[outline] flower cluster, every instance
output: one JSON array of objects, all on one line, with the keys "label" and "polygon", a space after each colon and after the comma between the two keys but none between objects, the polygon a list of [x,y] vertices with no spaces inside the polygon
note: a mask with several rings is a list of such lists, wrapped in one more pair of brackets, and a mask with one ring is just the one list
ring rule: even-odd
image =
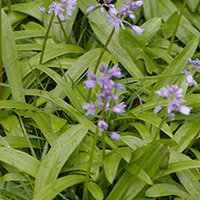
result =
[{"label": "flower cluster", "polygon": [[[59,17],[61,21],[65,21],[69,19],[70,19],[71,15],[72,17],[73,10],[75,10],[75,5],[77,4],[76,0],[62,0],[61,3],[59,3],[56,1],[55,1],[49,6],[50,10],[47,12],[45,8],[46,7],[40,7],[40,12],[42,13],[46,13],[51,14],[53,11],[56,17],[57,16]],[[66,10],[67,12],[67,16],[64,16],[63,12]]]},{"label": "flower cluster", "polygon": [[[89,71],[87,73],[88,76],[91,80],[84,81],[85,86],[87,89],[92,88],[94,88],[97,84],[102,88],[102,92],[96,95],[96,96],[99,100],[98,106],[95,106],[93,102],[91,100],[90,103],[84,103],[83,109],[87,111],[86,116],[92,114],[90,115],[94,115],[96,109],[101,110],[104,112],[106,112],[110,110],[115,113],[123,115],[125,115],[125,109],[123,109],[127,106],[122,102],[112,107],[110,105],[112,101],[115,101],[119,99],[119,95],[115,94],[114,93],[114,89],[124,90],[126,89],[123,85],[119,83],[114,83],[114,82],[111,77],[122,78],[123,76],[119,67],[118,68],[118,64],[114,66],[106,71],[107,67],[106,63],[102,63],[99,68],[100,72],[104,75],[100,78],[98,80],[96,76],[93,72]],[[108,127],[108,125],[102,118],[100,115],[100,119],[97,124],[99,130],[107,133],[111,135],[109,136],[114,139],[119,140],[121,136],[115,132],[110,133],[107,131]]]},{"label": "flower cluster", "polygon": [[[178,111],[182,114],[185,115],[189,115],[192,108],[190,107],[184,106],[186,105],[181,105],[181,104],[186,101],[183,98],[183,93],[182,95],[183,89],[178,87],[177,85],[173,85],[171,86],[167,85],[167,87],[164,87],[157,91],[155,91],[155,93],[162,97],[163,97],[167,98],[169,102],[167,108],[167,117],[173,119],[175,116],[175,114],[171,112],[174,111]],[[163,107],[159,105],[154,108],[154,113],[156,114],[162,110],[163,108]]]},{"label": "flower cluster", "polygon": [[188,71],[185,69],[184,68],[183,72],[186,76],[186,84],[189,86],[193,85],[194,87],[198,88],[198,83],[194,80],[192,74],[191,76],[191,71],[193,70],[200,69],[200,67],[196,67],[199,66],[200,66],[200,60],[198,59],[193,60],[193,61],[189,58],[188,57],[187,62],[190,64],[192,64],[193,68]]},{"label": "flower cluster", "polygon": [[112,0],[104,0],[104,3],[90,6],[87,10],[88,13],[92,12],[96,7],[100,7],[100,11],[103,13],[104,13],[104,9],[107,8],[109,9],[109,14],[106,14],[105,17],[106,17],[109,24],[110,24],[110,28],[113,27],[115,27],[115,31],[119,31],[118,30],[121,25],[122,29],[125,29],[124,23],[129,25],[132,29],[137,35],[141,35],[143,32],[145,30],[135,25],[133,25],[124,19],[124,17],[128,16],[129,18],[134,19],[135,19],[135,16],[132,11],[143,5],[143,3],[142,1],[130,2],[130,0],[126,0],[125,2],[119,10],[118,12],[114,4],[111,4]]}]

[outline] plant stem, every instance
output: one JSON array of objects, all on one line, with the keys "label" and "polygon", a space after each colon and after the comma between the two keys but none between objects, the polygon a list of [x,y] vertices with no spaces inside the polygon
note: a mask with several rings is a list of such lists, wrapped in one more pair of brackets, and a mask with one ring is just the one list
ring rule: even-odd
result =
[{"label": "plant stem", "polygon": [[51,28],[54,17],[54,13],[51,18],[47,29],[43,43],[41,54],[39,62],[39,64],[42,64],[45,50],[46,46],[46,44],[50,30],[50,28]]},{"label": "plant stem", "polygon": [[68,37],[64,28],[62,22],[58,16],[58,20],[62,31],[65,37],[67,43],[71,44],[72,43]]},{"label": "plant stem", "polygon": [[[2,8],[1,10],[2,6],[2,0],[0,0],[0,83],[3,83],[3,75],[2,71],[3,73],[2,64]],[[4,87],[0,86],[0,100],[2,100],[3,96],[2,92],[3,88]],[[0,113],[2,110],[3,109],[0,109]]]},{"label": "plant stem", "polygon": [[[116,28],[113,28],[110,34],[108,39],[107,39],[106,43],[103,48],[100,54],[94,69],[94,74],[96,74],[98,68],[104,53],[108,45],[111,40],[112,36],[114,35],[115,29]],[[92,89],[89,89],[87,101],[89,102],[91,97],[91,93]]]},{"label": "plant stem", "polygon": [[90,156],[89,158],[87,170],[86,175],[84,186],[82,200],[86,200],[87,194],[87,192],[89,181],[90,172],[92,167],[93,160],[95,148],[98,137],[98,126],[97,126],[95,134],[93,141],[92,147],[90,152]]},{"label": "plant stem", "polygon": [[[43,43],[43,44],[40,57],[39,64],[42,64],[45,51],[47,41],[51,26],[52,26],[52,23],[54,18],[54,14],[53,14],[50,20],[45,36]],[[38,97],[34,96],[33,104],[35,107],[37,102],[37,98]],[[39,85],[37,78],[36,81],[35,89],[38,89],[38,85]],[[40,77],[40,71],[38,70],[36,74],[37,74],[38,80]]]},{"label": "plant stem", "polygon": [[187,4],[187,0],[184,0],[183,5],[182,3],[182,7],[179,14],[176,25],[173,31],[170,43],[168,50],[169,55],[170,54],[172,49],[173,44],[177,30],[182,16],[186,5]]}]

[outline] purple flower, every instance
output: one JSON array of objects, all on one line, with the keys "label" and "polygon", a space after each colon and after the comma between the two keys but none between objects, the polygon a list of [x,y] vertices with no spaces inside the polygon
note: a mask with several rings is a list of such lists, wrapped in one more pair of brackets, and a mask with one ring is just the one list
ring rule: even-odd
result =
[{"label": "purple flower", "polygon": [[145,30],[139,27],[140,26],[133,25],[132,24],[131,28],[138,36],[142,35],[143,32]]},{"label": "purple flower", "polygon": [[82,83],[84,83],[86,88],[89,89],[87,88],[91,88],[95,87],[97,82],[96,81],[96,77],[94,73],[90,71],[87,72],[88,77],[92,79],[92,80],[85,81]]},{"label": "purple flower", "polygon": [[54,2],[49,6],[50,10],[48,12],[49,14],[53,12],[54,12],[54,13],[56,17],[59,13],[60,12],[65,10],[61,7],[63,7],[63,4],[55,2]]},{"label": "purple flower", "polygon": [[[175,114],[171,112],[174,111],[178,111],[182,114],[187,115],[189,115],[192,108],[186,106],[182,106],[181,104],[186,101],[183,98],[183,93],[182,95],[183,89],[178,87],[177,85],[172,85],[171,88],[168,84],[167,87],[164,87],[157,91],[154,92],[160,96],[165,97],[167,98],[169,102],[167,108],[167,117],[173,119],[175,116]],[[154,109],[154,113],[158,113],[162,108],[161,106],[156,106]]]},{"label": "purple flower", "polygon": [[122,91],[126,89],[126,87],[125,87],[121,84],[120,83],[116,83],[115,85],[114,83],[114,87],[117,89],[122,90]]},{"label": "purple flower", "polygon": [[44,14],[45,12],[46,14],[46,8],[44,7],[38,7],[40,8],[40,12]]},{"label": "purple flower", "polygon": [[179,108],[179,112],[184,115],[189,115],[192,108],[190,107],[184,106],[180,106]]},{"label": "purple flower", "polygon": [[169,117],[167,118],[174,119],[175,115],[174,113],[170,113],[166,116]]},{"label": "purple flower", "polygon": [[187,78],[186,76],[186,83],[188,86],[192,85],[197,88],[198,88],[198,83],[194,80],[192,75],[190,74],[191,73],[186,70],[186,69],[182,71],[184,72],[182,73],[186,74]]},{"label": "purple flower", "polygon": [[95,81],[96,81],[96,76],[93,72],[89,71],[88,70],[87,75],[88,77]]},{"label": "purple flower", "polygon": [[86,12],[89,13],[90,13],[97,7],[93,5],[89,7],[90,8],[87,8]]},{"label": "purple flower", "polygon": [[76,0],[62,0],[61,3],[65,4],[66,9],[67,13],[68,16],[72,16],[73,12],[75,9],[76,4],[77,4]]},{"label": "purple flower", "polygon": [[108,126],[108,124],[103,120],[99,120],[101,121],[98,121],[97,125],[98,123],[98,129],[101,131],[107,130]]},{"label": "purple flower", "polygon": [[84,83],[86,88],[89,89],[87,88],[92,88],[96,86],[96,81],[92,80],[90,80],[82,82]]},{"label": "purple flower", "polygon": [[141,1],[135,1],[137,2],[133,2],[129,5],[131,6],[131,10],[134,10],[143,5],[143,2]]},{"label": "purple flower", "polygon": [[119,13],[118,12],[113,4],[110,4],[108,5],[109,9],[110,16],[115,17],[117,17],[115,16]]},{"label": "purple flower", "polygon": [[121,25],[122,29],[126,30],[125,29],[123,22],[120,18],[116,18],[116,17],[112,19],[110,15],[106,14],[106,17],[109,24],[111,24],[110,27],[110,28],[115,27],[115,28],[116,33]]},{"label": "purple flower", "polygon": [[161,88],[160,90],[153,92],[160,96],[168,98],[170,97],[169,90],[168,86],[167,88],[165,87]]},{"label": "purple flower", "polygon": [[123,102],[120,103],[112,107],[112,111],[119,114],[124,115],[125,114],[125,110],[123,109],[127,106],[123,104],[125,103]]},{"label": "purple flower", "polygon": [[200,66],[200,60],[198,59],[196,59],[192,61],[191,58],[188,58],[187,61],[188,63],[193,65],[193,69],[200,69],[199,67],[196,66]]},{"label": "purple flower", "polygon": [[121,70],[118,66],[120,65],[118,64],[115,65],[110,69],[107,71],[107,74],[111,76],[117,77],[118,78],[122,78],[123,76],[121,72]]},{"label": "purple flower", "polygon": [[99,68],[100,72],[103,73],[104,73],[107,67],[107,64],[104,62],[103,61]]},{"label": "purple flower", "polygon": [[111,138],[119,141],[121,137],[118,133],[115,132],[111,132],[110,135]]},{"label": "purple flower", "polygon": [[85,115],[86,116],[90,114],[94,115],[95,113],[95,108],[96,108],[92,101],[89,102],[91,103],[84,103],[84,106],[81,108],[88,111],[87,112]]},{"label": "purple flower", "polygon": [[158,105],[154,108],[154,114],[158,114],[163,108],[162,106]]}]

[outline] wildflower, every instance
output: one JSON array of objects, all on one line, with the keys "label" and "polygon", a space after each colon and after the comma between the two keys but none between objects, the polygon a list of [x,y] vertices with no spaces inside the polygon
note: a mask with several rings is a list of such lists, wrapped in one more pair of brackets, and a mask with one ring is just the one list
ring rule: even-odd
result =
[{"label": "wildflower", "polygon": [[158,105],[154,108],[154,114],[158,114],[163,108],[162,106]]},{"label": "wildflower", "polygon": [[[186,101],[183,98],[183,93],[182,95],[183,89],[178,87],[177,85],[173,85],[171,86],[167,85],[167,87],[164,87],[157,91],[154,92],[160,96],[167,98],[169,103],[168,102],[167,111],[167,117],[173,119],[175,116],[175,114],[171,112],[174,111],[178,111],[182,114],[187,115],[189,115],[192,108],[185,106],[181,105],[181,104]],[[162,106],[159,105],[154,108],[154,113],[156,114],[162,110]]]},{"label": "wildflower", "polygon": [[133,25],[132,24],[131,28],[138,36],[142,35],[143,32],[145,30],[139,27],[140,26]]},{"label": "wildflower", "polygon": [[188,63],[193,65],[193,69],[200,69],[199,67],[196,66],[200,66],[200,60],[198,59],[196,59],[192,61],[191,58],[188,58],[187,61]]},{"label": "wildflower", "polygon": [[92,12],[96,7],[100,7],[101,14],[102,13],[104,13],[104,7],[107,7],[109,10],[109,14],[106,14],[105,16],[107,20],[110,25],[110,29],[111,27],[115,27],[115,31],[117,32],[119,28],[120,27],[125,30],[125,28],[124,23],[129,25],[135,33],[139,36],[143,33],[144,29],[141,28],[135,25],[130,24],[128,21],[124,20],[124,17],[127,16],[131,19],[135,19],[135,16],[132,11],[143,5],[143,3],[142,1],[130,2],[130,0],[126,0],[119,10],[119,11],[116,9],[114,4],[111,4],[112,1],[110,0],[106,1],[103,2],[105,3],[90,6],[87,10],[88,13]]},{"label": "wildflower", "polygon": [[96,108],[92,101],[89,102],[91,103],[83,103],[85,104],[82,108],[88,111],[87,112],[85,115],[86,115],[86,116],[90,114],[94,115],[95,113],[95,108]]},{"label": "wildflower", "polygon": [[118,133],[115,132],[111,132],[110,135],[111,138],[119,141],[121,137]]},{"label": "wildflower", "polygon": [[108,125],[105,121],[102,120],[98,121],[97,125],[98,123],[98,129],[101,131],[107,130],[108,129]]},{"label": "wildflower", "polygon": [[[49,9],[48,14],[51,14],[53,11],[56,17],[57,16],[59,17],[61,21],[64,21],[71,18],[69,17],[68,16],[72,16],[73,10],[75,10],[75,5],[77,4],[76,0],[62,0],[61,3],[59,3],[55,1],[49,6],[50,10]],[[44,7],[40,7],[40,12],[42,13],[46,13],[46,9]],[[67,12],[67,16],[63,15],[63,13],[65,10],[65,8]]]},{"label": "wildflower", "polygon": [[[110,107],[110,103],[111,101],[115,101],[119,99],[119,95],[115,94],[114,93],[114,89],[124,90],[126,89],[122,84],[118,83],[115,84],[111,77],[115,77],[119,78],[123,77],[123,76],[120,69],[118,64],[114,66],[106,71],[107,67],[106,63],[102,63],[100,66],[99,71],[104,75],[98,79],[94,73],[90,71],[87,72],[87,76],[91,79],[83,82],[84,83],[86,88],[92,88],[98,85],[102,88],[102,91],[98,94],[96,96],[99,101],[100,101],[96,107],[92,101],[89,102],[91,103],[85,103],[83,107],[82,108],[86,110],[86,116],[90,114],[94,115],[95,111],[95,109],[102,110],[105,114],[105,112],[110,111],[123,115],[125,115],[125,108],[126,106],[124,102],[122,102],[112,107]],[[102,118],[100,115],[100,119],[97,124],[99,130],[107,133],[111,135],[109,136],[114,139],[119,140],[121,136],[115,132],[110,133],[107,131],[108,127],[108,125]]]},{"label": "wildflower", "polygon": [[68,16],[72,16],[73,12],[75,9],[76,4],[77,4],[76,0],[62,0],[61,3],[64,4],[65,4],[65,6],[67,13]]},{"label": "wildflower", "polygon": [[97,7],[93,5],[91,6],[88,8],[87,8],[86,12],[89,13],[93,11],[93,10]]},{"label": "wildflower", "polygon": [[193,85],[193,86],[198,88],[198,84],[193,78],[193,77],[190,72],[189,73],[186,69],[182,71],[184,72],[182,73],[186,74],[186,84],[189,86]]},{"label": "wildflower", "polygon": [[125,114],[125,110],[123,109],[127,106],[123,104],[125,103],[123,102],[121,102],[121,103],[114,106],[113,105],[112,111],[119,114],[124,115]]},{"label": "wildflower", "polygon": [[40,12],[44,14],[45,12],[46,14],[46,8],[44,7],[38,7],[40,8]]}]

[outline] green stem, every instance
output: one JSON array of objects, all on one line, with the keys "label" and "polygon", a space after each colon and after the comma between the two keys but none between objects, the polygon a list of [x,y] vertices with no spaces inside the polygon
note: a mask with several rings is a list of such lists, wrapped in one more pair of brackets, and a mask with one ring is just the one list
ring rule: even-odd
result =
[{"label": "green stem", "polygon": [[[0,83],[3,83],[3,75],[2,71],[3,73],[2,62],[2,8],[1,10],[2,6],[2,0],[0,0]],[[0,99],[1,101],[3,97],[2,90],[3,89],[1,85],[0,88]],[[0,109],[1,112],[3,110],[1,109]]]},{"label": "green stem", "polygon": [[[108,39],[107,39],[106,43],[103,48],[99,56],[96,64],[94,70],[94,74],[96,74],[98,68],[102,58],[105,51],[108,46],[109,42],[110,42],[113,35],[114,35],[115,29],[116,28],[113,28],[110,34]],[[88,102],[89,102],[91,97],[91,93],[92,89],[89,89],[88,96]]]},{"label": "green stem", "polygon": [[65,30],[63,26],[63,24],[59,17],[58,16],[58,20],[62,31],[64,35],[67,42],[68,43],[72,44],[70,43],[72,43],[68,37]]},{"label": "green stem", "polygon": [[82,200],[86,200],[87,196],[87,192],[89,181],[90,172],[92,167],[93,160],[95,148],[98,137],[98,128],[97,126],[95,135],[94,137],[92,146],[89,159],[88,164],[86,175],[84,186]]},{"label": "green stem", "polygon": [[50,28],[51,28],[54,17],[54,13],[51,18],[47,29],[43,43],[41,54],[39,62],[39,64],[42,64],[45,50],[46,46],[46,44],[50,30]]},{"label": "green stem", "polygon": [[[40,57],[39,64],[42,64],[45,51],[47,41],[51,26],[52,26],[52,23],[54,18],[54,14],[53,14],[50,20],[45,36],[43,43],[43,44]],[[36,106],[37,101],[37,97],[35,96],[34,95],[33,105]],[[38,89],[39,84],[37,78],[36,81],[35,89]],[[40,77],[40,71],[38,70],[36,74],[37,74],[38,80]]]},{"label": "green stem", "polygon": [[170,43],[168,50],[169,55],[170,54],[172,49],[172,47],[175,37],[179,24],[184,11],[185,7],[187,3],[187,0],[184,0],[181,10],[178,17],[176,25],[173,31]]}]

